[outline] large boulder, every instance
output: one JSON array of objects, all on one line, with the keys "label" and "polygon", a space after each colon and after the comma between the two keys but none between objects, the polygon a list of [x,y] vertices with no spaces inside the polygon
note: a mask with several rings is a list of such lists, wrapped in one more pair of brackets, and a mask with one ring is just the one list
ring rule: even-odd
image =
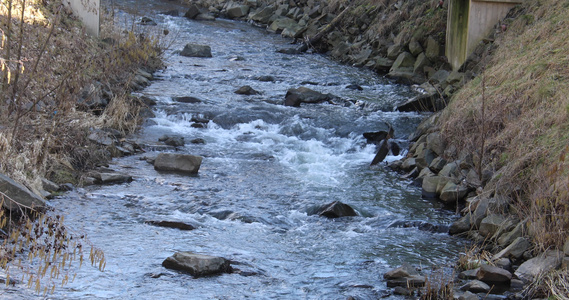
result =
[{"label": "large boulder", "polygon": [[164,260],[162,264],[165,268],[186,272],[195,277],[226,273],[231,273],[232,269],[228,260],[224,258],[187,252],[178,252]]},{"label": "large boulder", "polygon": [[0,173],[0,191],[7,197],[0,196],[0,200],[3,199],[2,206],[7,209],[11,211],[18,211],[21,209],[25,210],[25,208],[42,209],[44,208],[46,204],[44,200],[37,195],[33,193],[23,185],[16,182],[12,179],[3,174]]},{"label": "large boulder", "polygon": [[507,258],[511,257],[515,259],[520,259],[527,250],[531,247],[531,243],[527,239],[523,237],[519,237],[501,251],[495,255],[492,259],[497,260],[501,258]]},{"label": "large boulder", "polygon": [[285,97],[285,101],[284,106],[293,106],[298,107],[302,103],[317,103],[330,100],[333,98],[330,94],[323,94],[305,87],[300,87],[296,89],[289,89]]},{"label": "large boulder", "polygon": [[156,158],[154,162],[154,169],[160,171],[172,171],[192,174],[196,174],[199,170],[203,157],[185,154],[164,153],[160,153]]},{"label": "large boulder", "polygon": [[210,46],[206,45],[201,45],[188,43],[180,53],[180,55],[188,57],[212,57],[211,48]]}]

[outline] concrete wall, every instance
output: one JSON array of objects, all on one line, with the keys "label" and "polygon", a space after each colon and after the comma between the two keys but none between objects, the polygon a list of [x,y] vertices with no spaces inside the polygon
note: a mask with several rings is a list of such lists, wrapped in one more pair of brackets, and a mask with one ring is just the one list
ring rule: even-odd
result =
[{"label": "concrete wall", "polygon": [[64,0],[63,3],[72,9],[73,13],[81,19],[85,26],[88,34],[99,37],[100,25],[100,0]]},{"label": "concrete wall", "polygon": [[521,3],[521,0],[451,0],[449,4],[449,10],[447,22],[447,34],[446,55],[454,70],[459,69],[476,47],[480,41],[489,35],[497,23],[507,15],[508,11],[517,4]]}]

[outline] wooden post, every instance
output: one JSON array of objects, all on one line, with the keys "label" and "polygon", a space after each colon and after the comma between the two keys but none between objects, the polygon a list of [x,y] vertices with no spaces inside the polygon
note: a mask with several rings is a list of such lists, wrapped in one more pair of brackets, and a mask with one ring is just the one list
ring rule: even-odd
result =
[{"label": "wooden post", "polygon": [[79,17],[84,24],[86,28],[88,34],[98,37],[100,29],[100,0],[64,0],[63,2],[66,6],[70,7],[74,14]]}]

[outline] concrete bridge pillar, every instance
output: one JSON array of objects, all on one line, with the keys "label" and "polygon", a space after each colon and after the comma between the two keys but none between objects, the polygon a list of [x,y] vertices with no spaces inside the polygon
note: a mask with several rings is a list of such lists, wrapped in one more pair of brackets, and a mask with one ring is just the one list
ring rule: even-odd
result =
[{"label": "concrete bridge pillar", "polygon": [[448,7],[446,44],[446,55],[453,69],[458,70],[473,51],[481,40],[489,35],[495,24],[505,17],[510,9],[521,2],[521,0],[450,0]]},{"label": "concrete bridge pillar", "polygon": [[66,6],[70,7],[74,14],[81,19],[85,26],[88,34],[98,37],[100,29],[100,0],[64,0],[63,2]]}]

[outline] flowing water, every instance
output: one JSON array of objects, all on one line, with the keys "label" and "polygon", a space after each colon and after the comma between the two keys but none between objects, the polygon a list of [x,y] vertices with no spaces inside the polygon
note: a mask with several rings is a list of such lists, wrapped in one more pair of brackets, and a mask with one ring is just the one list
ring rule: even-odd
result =
[{"label": "flowing water", "polygon": [[[107,264],[104,272],[85,264],[73,282],[57,290],[53,297],[57,299],[345,299],[348,295],[361,299],[376,299],[388,294],[382,274],[404,262],[425,267],[450,263],[462,247],[461,241],[444,234],[390,226],[399,221],[418,221],[444,225],[451,222],[453,214],[436,203],[421,199],[420,190],[385,167],[369,168],[376,149],[367,143],[361,133],[386,129],[385,121],[391,124],[401,145],[423,117],[417,114],[393,112],[391,107],[413,95],[408,87],[391,83],[371,72],[339,64],[316,54],[288,55],[277,53],[277,49],[290,46],[290,41],[245,23],[223,20],[204,22],[154,14],[174,8],[170,1],[115,1],[121,18],[127,20],[146,15],[158,21],[160,30],[168,28],[171,46],[166,52],[167,68],[155,74],[156,80],[140,93],[156,100],[155,117],[148,120],[135,138],[146,147],[148,153],[114,160],[110,168],[133,175],[134,181],[127,184],[89,187],[73,191],[50,202],[66,216],[66,225],[86,234],[91,242],[105,252]],[[142,158],[155,156],[162,147],[154,147],[162,135],[183,136],[186,141],[201,138],[206,144],[187,144],[176,152],[204,156],[203,163],[197,177],[157,172]],[[227,257],[243,272],[195,279],[188,275],[163,268],[161,262],[179,250]],[[354,105],[311,104],[300,107],[286,107],[282,104],[287,90],[301,85],[353,101]],[[354,207],[360,216],[330,219],[308,213],[316,207],[339,200]],[[179,56],[174,52],[190,42],[212,46],[213,58],[191,58]],[[198,227],[192,231],[183,231],[144,224],[149,220],[182,221]],[[237,95],[233,92],[245,84],[262,93],[254,96]],[[178,96],[192,96],[201,99],[201,103],[180,103],[172,100]],[[192,119],[198,117],[210,120],[204,128],[194,128]],[[359,84],[363,91],[345,89],[349,84]],[[275,81],[258,81],[259,76],[273,76]],[[388,161],[400,158],[388,155]]]}]

